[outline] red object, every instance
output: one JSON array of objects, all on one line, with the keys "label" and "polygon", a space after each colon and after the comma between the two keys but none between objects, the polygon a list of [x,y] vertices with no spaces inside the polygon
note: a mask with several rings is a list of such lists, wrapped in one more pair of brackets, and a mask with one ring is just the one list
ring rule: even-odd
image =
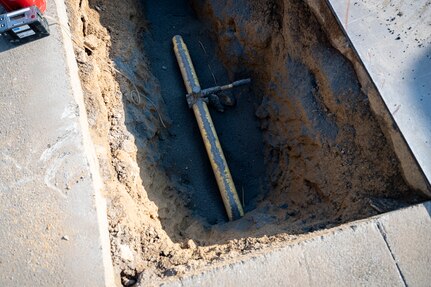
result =
[{"label": "red object", "polygon": [[42,13],[44,13],[46,9],[46,0],[0,0],[0,4],[9,12],[32,6],[37,6]]}]

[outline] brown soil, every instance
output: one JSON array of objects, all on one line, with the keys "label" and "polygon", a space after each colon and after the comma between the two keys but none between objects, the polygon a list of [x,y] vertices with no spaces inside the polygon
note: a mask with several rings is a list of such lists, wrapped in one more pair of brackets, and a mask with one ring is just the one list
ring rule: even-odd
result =
[{"label": "brown soil", "polygon": [[[233,1],[193,0],[193,7],[206,26],[200,24],[189,8],[179,11],[194,19],[179,28],[173,28],[170,17],[163,18],[160,25],[146,22],[145,7],[135,0],[108,1],[68,0],[68,10],[85,97],[89,122],[105,183],[113,260],[118,279],[124,285],[152,285],[269,250],[288,243],[314,236],[312,232],[370,216],[416,202],[420,199],[404,181],[397,157],[370,109],[367,96],[363,93],[351,63],[332,47],[310,9],[303,1]],[[208,216],[199,210],[199,202],[194,202],[193,196],[213,181],[207,162],[203,168],[209,181],[199,183],[192,178],[202,178],[192,164],[185,172],[173,167],[188,150],[181,146],[191,137],[178,135],[184,128],[176,130],[177,116],[191,117],[189,109],[173,112],[171,94],[184,95],[179,72],[173,68],[171,46],[164,51],[145,39],[169,32],[181,33],[201,31],[196,38],[189,36],[190,45],[208,44],[206,53],[215,53],[209,46],[219,47],[217,56],[207,57],[195,54],[206,67],[210,59],[216,78],[225,80],[227,74],[231,80],[250,75],[254,82],[251,91],[245,92],[251,101],[238,101],[237,106],[224,114],[232,125],[221,125],[224,115],[213,114],[220,133],[242,128],[234,125],[232,119],[236,109],[249,109],[255,116],[241,118],[261,127],[242,136],[253,137],[253,144],[258,147],[260,138],[263,151],[256,151],[235,157],[241,149],[247,148],[247,138],[230,141],[228,145],[235,145],[228,160],[233,166],[262,157],[263,187],[246,201],[246,217],[234,222],[224,222],[224,216],[216,205]],[[186,1],[165,1],[158,1],[161,8],[188,6]],[[260,170],[244,168],[244,175],[236,175],[240,182]],[[165,82],[170,77],[179,79],[167,91]],[[207,73],[201,80],[210,85],[212,77]],[[200,150],[193,160],[205,159]],[[168,67],[160,65],[164,59],[170,59]],[[208,40],[209,29],[213,38]],[[196,149],[202,148],[198,142]]]}]

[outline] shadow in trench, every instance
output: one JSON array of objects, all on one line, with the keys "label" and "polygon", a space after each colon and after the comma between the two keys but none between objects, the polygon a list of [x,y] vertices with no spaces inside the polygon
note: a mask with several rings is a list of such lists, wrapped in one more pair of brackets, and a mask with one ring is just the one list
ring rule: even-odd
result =
[{"label": "shadow in trench", "polygon": [[[163,154],[162,164],[169,175],[179,177],[180,184],[185,184],[190,192],[190,199],[189,208],[197,215],[206,219],[210,224],[214,224],[226,221],[225,211],[221,199],[206,153],[194,115],[187,105],[185,97],[186,92],[172,48],[172,37],[177,34],[182,35],[189,49],[198,77],[203,88],[227,83],[235,79],[228,79],[227,74],[216,54],[216,45],[212,40],[209,32],[202,23],[198,21],[187,1],[176,1],[164,0],[160,1],[145,1],[144,6],[147,20],[151,23],[149,31],[145,36],[144,44],[147,55],[150,61],[151,70],[155,77],[159,79],[162,96],[166,104],[168,113],[173,123],[169,128],[170,137],[161,143]],[[264,189],[264,180],[263,145],[259,123],[254,114],[255,106],[258,100],[245,88],[240,88],[233,91],[237,100],[236,107],[228,107],[223,114],[210,109],[223,148],[234,178],[239,195],[244,201],[247,210],[254,209],[254,200]]]},{"label": "shadow in trench", "polygon": [[[172,240],[178,239],[178,226],[174,226],[171,222],[182,222],[177,218],[185,214],[175,214],[175,207],[167,205],[163,200],[167,197],[188,198],[180,204],[186,204],[192,215],[205,227],[216,224],[227,222],[227,217],[224,207],[205,149],[193,112],[188,107],[186,100],[186,91],[173,49],[172,37],[177,34],[182,35],[189,49],[200,83],[203,88],[226,84],[251,75],[237,75],[229,80],[228,74],[217,55],[217,49],[210,32],[196,17],[194,12],[187,0],[163,0],[159,1],[141,1],[148,28],[137,35],[142,42],[152,75],[159,81],[160,90],[164,103],[163,112],[168,116],[167,129],[157,134],[152,140],[160,154],[148,156],[146,135],[150,132],[147,124],[134,122],[133,113],[145,113],[123,96],[127,129],[134,136],[138,149],[138,161],[144,186],[150,200],[157,204],[162,225]],[[259,122],[255,115],[255,109],[261,100],[247,88],[238,88],[230,92],[226,92],[226,96],[234,96],[237,105],[225,108],[224,114],[210,108],[214,123],[237,189],[246,212],[254,209],[259,198],[266,194],[263,140]],[[137,55],[135,50],[127,60],[120,59],[119,55],[112,54],[111,57],[119,68],[137,82],[143,79],[137,75],[136,61],[144,61],[144,55]],[[170,186],[169,191],[161,190],[160,185],[154,184],[142,157],[153,156],[154,165],[165,176]],[[110,31],[114,52],[119,50],[125,45],[117,40],[115,33],[120,31]],[[109,18],[100,13],[100,21],[104,27],[110,27]],[[152,83],[138,83],[144,87]],[[159,89],[151,86],[152,91]],[[199,242],[201,238],[192,238]]]}]

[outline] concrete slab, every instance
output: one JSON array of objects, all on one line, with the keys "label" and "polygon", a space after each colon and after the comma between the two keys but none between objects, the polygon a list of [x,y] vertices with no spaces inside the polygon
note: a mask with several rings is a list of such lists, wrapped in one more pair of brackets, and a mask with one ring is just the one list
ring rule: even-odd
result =
[{"label": "concrete slab", "polygon": [[382,1],[363,0],[361,1],[327,0],[343,30],[350,40],[355,50],[365,67],[412,152],[429,182],[431,182],[431,115],[429,111],[431,107],[431,6],[429,0],[405,1],[392,0]]},{"label": "concrete slab", "polygon": [[335,229],[329,234],[286,247],[271,253],[262,255],[245,261],[205,272],[199,275],[187,278],[180,281],[168,284],[166,286],[307,286],[404,286],[403,280],[375,220],[364,221],[341,229]]},{"label": "concrete slab", "polygon": [[[0,65],[2,69],[0,76],[0,225],[0,286],[108,286],[113,284],[107,223],[103,198],[100,194],[101,182],[88,130],[85,109],[71,40],[59,25],[51,25],[52,36],[25,45],[16,47],[0,39]],[[47,14],[67,27],[66,9],[62,0],[48,1]]]},{"label": "concrete slab", "polygon": [[415,206],[398,212],[391,213],[384,215],[378,220],[379,228],[396,263],[401,275],[407,286],[431,286],[431,201],[422,205]]}]

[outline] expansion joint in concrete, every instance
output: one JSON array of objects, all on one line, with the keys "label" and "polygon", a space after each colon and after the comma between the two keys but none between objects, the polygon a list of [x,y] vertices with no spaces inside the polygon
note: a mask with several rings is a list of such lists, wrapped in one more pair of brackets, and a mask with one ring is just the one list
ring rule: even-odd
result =
[{"label": "expansion joint in concrete", "polygon": [[387,234],[385,230],[383,225],[379,222],[377,222],[377,227],[381,235],[390,254],[393,260],[400,277],[405,287],[408,287],[408,284],[407,284],[404,276],[401,270],[393,252],[387,240]]}]

